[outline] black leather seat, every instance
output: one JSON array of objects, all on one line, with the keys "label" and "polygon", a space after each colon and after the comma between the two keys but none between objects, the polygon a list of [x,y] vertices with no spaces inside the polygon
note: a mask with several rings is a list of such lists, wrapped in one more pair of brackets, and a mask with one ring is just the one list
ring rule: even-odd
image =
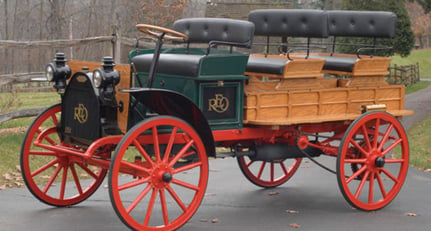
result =
[{"label": "black leather seat", "polygon": [[[180,54],[161,54],[158,63],[156,72],[159,73],[173,75],[179,75],[184,76],[197,77],[199,74],[200,61],[203,57],[202,55]],[[132,58],[132,63],[134,63],[136,68],[138,72],[149,72],[149,71],[153,56],[153,54],[141,54],[143,55],[138,55]]]},{"label": "black leather seat", "polygon": [[286,64],[287,60],[285,59],[278,59],[259,57],[254,57],[250,56],[248,61],[246,69],[247,72],[265,73],[272,74],[280,75],[283,74],[284,67]]},{"label": "black leather seat", "polygon": [[[174,24],[173,29],[188,36],[186,43],[206,43],[210,46],[218,44],[250,48],[252,43],[254,32],[254,25],[248,21],[219,18],[188,18],[177,20]],[[202,64],[205,60],[217,56],[210,54],[188,54],[174,52],[176,53],[161,53],[158,62],[156,72],[162,74],[197,77],[201,74]],[[134,57],[130,60],[135,64],[135,67],[138,72],[149,72],[153,57],[153,54],[142,54]],[[231,56],[231,54],[217,55],[223,57]]]},{"label": "black leather seat", "polygon": [[355,64],[357,60],[357,58],[351,57],[328,56],[310,56],[310,58],[323,59],[325,60],[325,63],[323,67],[323,70],[334,71],[348,72],[352,72]]}]

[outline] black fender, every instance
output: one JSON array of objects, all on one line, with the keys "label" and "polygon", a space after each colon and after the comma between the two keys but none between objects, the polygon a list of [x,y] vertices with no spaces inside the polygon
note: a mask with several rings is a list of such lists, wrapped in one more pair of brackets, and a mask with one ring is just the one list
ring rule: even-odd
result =
[{"label": "black fender", "polygon": [[187,97],[177,92],[163,89],[145,88],[134,88],[136,89],[124,90],[130,93],[136,100],[152,111],[160,115],[168,115],[177,117],[187,122],[197,131],[205,145],[208,157],[209,156],[215,157],[215,146],[212,131],[207,120],[200,109]]}]

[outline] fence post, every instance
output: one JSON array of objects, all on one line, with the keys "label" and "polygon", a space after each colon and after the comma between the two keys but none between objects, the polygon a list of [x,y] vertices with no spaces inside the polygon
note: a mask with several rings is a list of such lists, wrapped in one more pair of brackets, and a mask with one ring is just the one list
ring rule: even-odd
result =
[{"label": "fence post", "polygon": [[121,31],[118,27],[117,25],[113,25],[112,28],[113,33],[112,31],[113,40],[112,42],[113,46],[112,55],[114,59],[114,62],[118,64],[121,63]]}]

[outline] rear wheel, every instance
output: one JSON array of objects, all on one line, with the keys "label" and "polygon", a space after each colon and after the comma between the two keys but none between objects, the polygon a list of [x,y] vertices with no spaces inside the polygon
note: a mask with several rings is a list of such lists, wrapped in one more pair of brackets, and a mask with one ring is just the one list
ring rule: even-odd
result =
[{"label": "rear wheel", "polygon": [[254,184],[260,187],[269,188],[276,187],[284,183],[290,179],[294,174],[297,170],[303,158],[288,159],[270,162],[262,161],[252,161],[249,157],[243,156],[238,156],[237,159],[240,168],[243,173],[248,180]]},{"label": "rear wheel", "polygon": [[338,184],[341,191],[346,200],[354,207],[363,210],[370,211],[380,209],[387,205],[393,200],[400,190],[406,177],[408,169],[409,151],[407,136],[400,122],[391,115],[385,112],[371,112],[363,115],[354,121],[347,130],[341,142],[337,162],[337,174]]},{"label": "rear wheel", "polygon": [[208,178],[208,164],[206,150],[203,142],[196,131],[184,121],[174,117],[158,116],[143,121],[132,128],[123,138],[118,145],[114,155],[109,173],[109,186],[111,201],[116,212],[125,224],[135,230],[174,230],[185,224],[197,210],[204,196]]},{"label": "rear wheel", "polygon": [[56,128],[60,120],[61,110],[61,105],[54,105],[43,112],[37,117],[27,131],[22,145],[20,162],[23,177],[26,185],[30,192],[41,201],[47,204],[57,206],[67,206],[79,203],[91,196],[101,184],[107,171],[98,167],[92,167],[85,165],[81,160],[72,157],[64,153],[52,151],[42,148],[34,146],[34,142],[37,138],[40,139],[42,144],[53,146],[63,145]]}]

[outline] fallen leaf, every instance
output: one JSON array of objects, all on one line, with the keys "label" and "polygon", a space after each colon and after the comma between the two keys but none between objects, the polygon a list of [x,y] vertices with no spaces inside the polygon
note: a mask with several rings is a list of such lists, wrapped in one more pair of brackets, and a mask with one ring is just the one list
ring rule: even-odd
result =
[{"label": "fallen leaf", "polygon": [[217,218],[215,218],[210,221],[213,223],[218,223],[221,221]]},{"label": "fallen leaf", "polygon": [[410,213],[405,213],[406,216],[411,216],[416,217],[417,215],[418,214],[414,213],[408,212]]},{"label": "fallen leaf", "polygon": [[14,182],[17,187],[21,187],[25,185],[24,184],[20,182]]},{"label": "fallen leaf", "polygon": [[299,224],[293,223],[288,225],[291,227],[296,228],[300,228],[301,226]]},{"label": "fallen leaf", "polygon": [[105,189],[109,187],[108,184],[106,184],[103,186]]},{"label": "fallen leaf", "polygon": [[2,190],[6,189],[6,185],[4,184],[5,185],[0,185],[0,190]]},{"label": "fallen leaf", "polygon": [[12,178],[10,174],[9,173],[5,173],[3,176],[5,180],[12,180]]},{"label": "fallen leaf", "polygon": [[284,212],[292,214],[298,214],[299,212],[300,211],[291,210],[287,210]]},{"label": "fallen leaf", "polygon": [[18,171],[21,172],[21,166],[19,165],[17,165],[15,166]]},{"label": "fallen leaf", "polygon": [[[425,170],[423,171],[425,172],[431,172],[431,169],[427,169]],[[430,160],[430,162],[431,162],[431,161]]]},{"label": "fallen leaf", "polygon": [[277,195],[280,193],[276,191],[271,191],[273,192],[269,192],[268,195],[271,196]]}]

